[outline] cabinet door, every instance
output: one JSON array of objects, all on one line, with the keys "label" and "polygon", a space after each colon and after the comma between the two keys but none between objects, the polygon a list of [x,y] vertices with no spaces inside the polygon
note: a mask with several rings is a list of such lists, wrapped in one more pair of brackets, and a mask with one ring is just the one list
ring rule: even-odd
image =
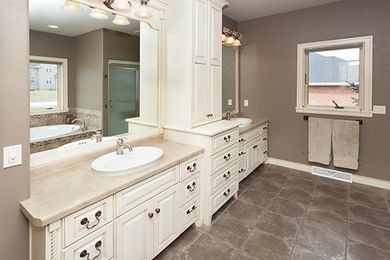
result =
[{"label": "cabinet door", "polygon": [[207,76],[208,67],[206,63],[201,63],[195,62],[193,65],[193,78],[191,94],[192,120],[192,127],[198,126],[207,122],[208,119],[206,115],[210,113],[209,90]]},{"label": "cabinet door", "polygon": [[155,215],[154,222],[154,257],[158,254],[164,249],[177,237],[179,228],[179,184],[176,185],[158,195],[154,199],[154,211]]},{"label": "cabinet door", "polygon": [[222,27],[222,8],[212,2],[210,2],[209,15],[210,19],[209,24],[210,35],[209,40],[209,55],[210,61],[212,65],[221,65],[222,47],[221,37]]},{"label": "cabinet door", "polygon": [[222,70],[220,65],[214,65],[212,64],[210,68],[209,86],[210,86],[208,90],[210,94],[210,98],[209,102],[211,102],[211,105],[210,103],[212,117],[210,118],[212,121],[216,121],[221,119],[222,117]]},{"label": "cabinet door", "polygon": [[255,143],[256,142],[252,141],[245,146],[246,148],[246,161],[247,173],[250,173],[254,168],[256,158],[255,157]]},{"label": "cabinet door", "polygon": [[195,62],[200,62],[207,63],[207,49],[208,21],[207,22],[208,16],[208,11],[207,13],[208,7],[206,0],[193,0],[192,3],[193,7],[192,16],[192,25],[193,29],[192,30],[194,35],[193,42],[193,54]]},{"label": "cabinet door", "polygon": [[263,162],[263,158],[264,156],[263,152],[261,148],[261,140],[262,139],[259,138],[255,139],[255,143],[253,147],[254,147],[254,168],[256,168]]},{"label": "cabinet door", "polygon": [[116,255],[115,259],[120,260],[141,260],[152,259],[153,255],[153,218],[154,214],[153,201],[150,200],[126,213],[115,221],[116,239]]}]

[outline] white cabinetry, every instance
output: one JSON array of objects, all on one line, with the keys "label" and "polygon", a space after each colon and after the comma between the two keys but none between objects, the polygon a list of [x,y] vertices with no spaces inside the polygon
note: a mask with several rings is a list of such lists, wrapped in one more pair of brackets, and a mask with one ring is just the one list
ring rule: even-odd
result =
[{"label": "white cabinetry", "polygon": [[239,151],[238,155],[239,159],[238,163],[239,181],[243,180],[247,176],[260,165],[266,161],[268,153],[267,145],[268,139],[268,122],[252,130],[247,133],[241,134],[239,138]]},{"label": "white cabinetry", "polygon": [[222,46],[221,42],[222,20],[222,8],[228,3],[223,0],[171,0],[166,18],[167,24],[167,80],[165,94],[165,124],[170,126],[191,128],[219,120],[222,118],[222,77],[221,60]]},{"label": "white cabinetry", "polygon": [[125,189],[42,228],[31,227],[31,259],[50,260],[81,260],[94,259],[109,260],[113,259],[120,260],[149,260],[157,255],[179,236],[182,232],[199,219],[199,191],[201,187],[199,181],[202,157],[199,156],[186,161]]}]

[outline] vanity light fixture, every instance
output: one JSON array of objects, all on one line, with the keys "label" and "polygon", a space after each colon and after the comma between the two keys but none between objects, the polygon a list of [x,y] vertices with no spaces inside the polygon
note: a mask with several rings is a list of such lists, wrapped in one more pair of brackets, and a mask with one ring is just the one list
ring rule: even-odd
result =
[{"label": "vanity light fixture", "polygon": [[227,37],[226,42],[226,44],[233,44],[235,40],[233,36],[233,34],[231,34]]},{"label": "vanity light fixture", "polygon": [[113,21],[114,24],[119,25],[129,25],[130,23],[127,17],[123,15],[118,14],[116,15],[115,16],[115,17]]},{"label": "vanity light fixture", "polygon": [[75,2],[71,0],[65,0],[65,1],[61,8],[64,10],[72,11],[76,12],[80,12],[81,10],[81,8],[80,4]]},{"label": "vanity light fixture", "polygon": [[112,8],[118,11],[129,11],[131,7],[131,3],[127,0],[116,0],[112,1],[108,0],[110,1],[104,1],[107,2],[111,2],[110,5]]},{"label": "vanity light fixture", "polygon": [[227,37],[223,32],[222,35],[222,39],[221,37],[222,43],[226,42],[227,38]]},{"label": "vanity light fixture", "polygon": [[237,32],[232,30],[225,27],[223,27],[221,41],[222,39],[222,44],[235,47],[239,47],[242,45],[241,42],[241,37],[240,33]]},{"label": "vanity light fixture", "polygon": [[135,16],[141,19],[148,19],[152,18],[152,14],[148,6],[147,7],[149,0],[140,0],[141,4],[135,13]]},{"label": "vanity light fixture", "polygon": [[109,16],[108,15],[105,11],[99,8],[94,8],[94,10],[93,8],[89,14],[89,16],[95,19],[104,20],[104,19],[108,19]]}]

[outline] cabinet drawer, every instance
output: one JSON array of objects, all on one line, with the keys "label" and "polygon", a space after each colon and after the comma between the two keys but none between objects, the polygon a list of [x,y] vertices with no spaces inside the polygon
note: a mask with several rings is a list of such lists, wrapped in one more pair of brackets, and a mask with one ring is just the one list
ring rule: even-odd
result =
[{"label": "cabinet drawer", "polygon": [[111,196],[90,206],[83,209],[64,218],[64,231],[65,247],[98,229],[109,222],[113,221],[113,197]]},{"label": "cabinet drawer", "polygon": [[191,178],[187,179],[187,180],[182,182],[181,187],[181,204],[185,204],[199,194],[199,186],[200,182],[199,181],[199,177],[196,175]]},{"label": "cabinet drawer", "polygon": [[259,128],[261,132],[261,135],[267,135],[268,133],[268,127],[269,129],[268,125],[270,124],[266,123],[262,125],[259,127]]},{"label": "cabinet drawer", "polygon": [[63,259],[70,260],[82,260],[91,259],[108,260],[113,257],[113,225],[114,224],[110,223],[93,233],[70,246],[63,251]]},{"label": "cabinet drawer", "polygon": [[223,205],[238,191],[238,183],[237,179],[234,179],[226,186],[222,189],[216,193],[211,197],[211,204],[212,214],[213,214]]},{"label": "cabinet drawer", "polygon": [[234,145],[224,150],[211,157],[211,174],[215,173],[215,172],[224,167],[225,167],[233,161],[237,159],[238,157],[238,145]]},{"label": "cabinet drawer", "polygon": [[242,147],[239,147],[238,152],[238,160],[243,159],[245,158],[246,154],[246,148],[244,146],[240,146]]},{"label": "cabinet drawer", "polygon": [[197,197],[190,201],[182,207],[180,208],[181,220],[181,232],[182,232],[190,226],[198,219],[199,213],[199,198],[197,195]]},{"label": "cabinet drawer", "polygon": [[236,179],[238,174],[238,166],[236,162],[234,162],[234,163],[214,174],[211,178],[211,194],[213,194],[217,191],[222,187],[224,186],[233,179]]},{"label": "cabinet drawer", "polygon": [[265,134],[261,136],[260,145],[261,148],[267,147],[268,141],[268,136]]},{"label": "cabinet drawer", "polygon": [[194,175],[198,173],[200,171],[201,167],[201,157],[195,157],[197,158],[193,158],[183,163],[181,163],[180,168],[180,180],[182,181],[189,177]]},{"label": "cabinet drawer", "polygon": [[220,134],[214,137],[212,137],[211,144],[211,154],[213,154],[225,149],[231,145],[237,143],[238,141],[239,135],[239,131],[237,127],[236,129],[230,130]]},{"label": "cabinet drawer", "polygon": [[241,181],[248,175],[246,167],[246,159],[244,160],[239,160],[238,165],[238,172],[239,176],[238,178],[239,182]]},{"label": "cabinet drawer", "polygon": [[258,127],[260,128],[257,128],[247,133],[247,137],[246,139],[248,142],[256,138],[261,136],[262,134],[262,128]]},{"label": "cabinet drawer", "polygon": [[172,186],[178,182],[179,176],[179,166],[176,166],[144,181],[120,192],[116,193],[116,209],[115,216],[118,216],[135,207],[166,189]]},{"label": "cabinet drawer", "polygon": [[243,147],[247,142],[247,141],[248,136],[246,132],[245,134],[241,134],[239,137],[238,141],[239,145],[239,148]]}]

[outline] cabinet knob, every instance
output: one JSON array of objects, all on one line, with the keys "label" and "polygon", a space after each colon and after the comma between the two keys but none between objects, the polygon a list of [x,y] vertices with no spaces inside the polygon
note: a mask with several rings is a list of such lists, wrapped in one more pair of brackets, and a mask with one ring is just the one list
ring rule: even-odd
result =
[{"label": "cabinet knob", "polygon": [[148,216],[149,218],[153,218],[154,214],[153,213],[149,213]]},{"label": "cabinet knob", "polygon": [[156,208],[155,211],[157,214],[160,213],[161,209],[160,211],[160,208]]}]

